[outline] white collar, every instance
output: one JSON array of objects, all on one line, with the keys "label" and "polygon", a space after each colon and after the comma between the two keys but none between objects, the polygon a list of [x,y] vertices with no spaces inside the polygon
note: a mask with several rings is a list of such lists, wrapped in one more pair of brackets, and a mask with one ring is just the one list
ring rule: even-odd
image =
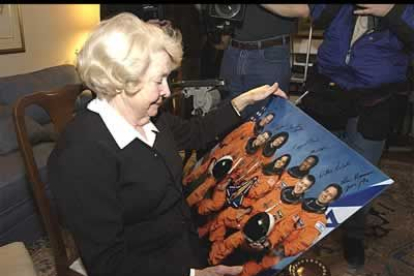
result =
[{"label": "white collar", "polygon": [[126,120],[104,99],[94,98],[87,106],[87,108],[92,111],[99,114],[111,134],[115,140],[120,149],[124,148],[136,138],[137,138],[151,147],[153,147],[155,140],[156,136],[156,132],[160,132],[156,127],[151,121],[142,127],[145,133],[147,140],[130,124]]}]

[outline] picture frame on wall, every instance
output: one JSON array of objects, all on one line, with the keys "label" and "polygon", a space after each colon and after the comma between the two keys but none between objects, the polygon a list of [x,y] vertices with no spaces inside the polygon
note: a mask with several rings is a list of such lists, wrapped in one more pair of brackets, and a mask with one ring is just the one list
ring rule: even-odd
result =
[{"label": "picture frame on wall", "polygon": [[23,27],[22,18],[20,9],[20,5],[14,4],[0,4],[0,54],[5,54],[18,53],[25,52],[25,47]]}]

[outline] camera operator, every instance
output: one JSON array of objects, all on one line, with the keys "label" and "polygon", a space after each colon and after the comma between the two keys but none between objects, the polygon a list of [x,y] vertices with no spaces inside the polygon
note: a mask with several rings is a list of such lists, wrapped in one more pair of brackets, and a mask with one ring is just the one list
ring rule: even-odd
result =
[{"label": "camera operator", "polygon": [[202,34],[202,43],[200,65],[200,79],[215,79],[219,78],[219,71],[224,49],[226,49],[229,42],[232,31],[223,28],[223,19],[216,18],[209,15],[209,4],[197,4],[200,15],[200,31]]},{"label": "camera operator", "polygon": [[[254,4],[246,4],[244,18],[241,26],[236,26],[234,34],[227,49],[224,52],[220,72],[220,78],[225,79],[230,93],[229,98],[233,98],[244,91],[256,86],[278,82],[280,86],[284,91],[288,91],[291,73],[290,62],[290,35],[295,31],[295,19],[299,17],[308,17],[308,12],[307,5],[303,4],[264,4],[260,5]],[[267,100],[250,107],[242,117],[247,117],[267,103]]]}]

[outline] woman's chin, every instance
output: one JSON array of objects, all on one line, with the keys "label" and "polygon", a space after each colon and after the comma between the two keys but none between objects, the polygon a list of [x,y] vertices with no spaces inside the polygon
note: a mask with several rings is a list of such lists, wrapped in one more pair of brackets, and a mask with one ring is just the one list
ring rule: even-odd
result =
[{"label": "woman's chin", "polygon": [[157,105],[152,105],[149,109],[147,114],[148,114],[149,117],[153,117],[157,115],[158,113],[159,106]]}]

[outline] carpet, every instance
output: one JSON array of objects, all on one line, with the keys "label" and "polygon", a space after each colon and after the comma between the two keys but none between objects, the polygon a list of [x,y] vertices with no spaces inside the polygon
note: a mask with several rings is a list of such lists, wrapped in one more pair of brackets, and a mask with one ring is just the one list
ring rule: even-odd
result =
[{"label": "carpet", "polygon": [[[366,264],[363,272],[357,275],[374,276],[401,276],[414,275],[414,221],[414,162],[404,162],[382,158],[380,167],[385,173],[395,180],[395,183],[382,194],[374,200],[371,211],[368,216],[365,245],[366,249]],[[302,258],[309,257],[317,258],[329,267],[333,276],[345,275],[346,264],[342,257],[341,236],[341,229],[336,229],[335,231],[303,255]],[[52,253],[47,238],[42,238],[28,248],[39,276],[52,276],[56,275],[54,268]]]}]

